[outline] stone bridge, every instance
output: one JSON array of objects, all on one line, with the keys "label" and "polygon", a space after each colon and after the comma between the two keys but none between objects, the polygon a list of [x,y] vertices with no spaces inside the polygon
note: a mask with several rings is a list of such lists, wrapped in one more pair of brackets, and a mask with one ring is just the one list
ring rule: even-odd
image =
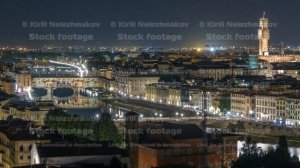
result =
[{"label": "stone bridge", "polygon": [[81,89],[89,87],[100,87],[100,82],[99,78],[95,77],[35,77],[33,78],[32,79],[32,87],[35,88],[54,88],[52,89],[63,87],[67,87],[75,89],[73,90],[80,89]]},{"label": "stone bridge", "polygon": [[46,89],[47,93],[47,95],[40,97],[44,100],[52,100],[53,98],[53,91],[57,88],[64,88],[64,87],[68,88],[72,88],[74,90],[74,94],[72,97],[77,99],[76,95],[80,95],[78,94],[81,89],[82,89],[90,87],[99,87],[100,80],[96,77],[36,77],[32,78],[32,88],[41,88]]}]

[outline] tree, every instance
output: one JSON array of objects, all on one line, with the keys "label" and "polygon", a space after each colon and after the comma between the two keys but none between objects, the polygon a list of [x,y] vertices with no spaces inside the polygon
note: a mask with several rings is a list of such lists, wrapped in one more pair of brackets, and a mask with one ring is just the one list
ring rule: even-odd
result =
[{"label": "tree", "polygon": [[63,123],[65,122],[60,122],[56,120],[60,117],[69,117],[69,113],[68,115],[67,113],[63,111],[64,110],[60,108],[56,108],[54,109],[50,109],[46,115],[45,124],[47,126],[51,128],[52,128],[56,129],[60,127],[62,123]]},{"label": "tree", "polygon": [[122,141],[122,136],[119,131],[115,124],[111,118],[111,115],[108,113],[102,113],[101,117],[96,124],[96,129],[95,129],[97,134],[96,135],[96,139],[100,140],[111,141],[119,145],[121,145]]},{"label": "tree", "polygon": [[271,150],[269,149],[262,159],[265,164],[264,167],[267,168],[274,168],[289,167],[287,168],[299,167],[299,159],[295,161],[295,157],[291,157],[290,153],[288,149],[288,144],[285,136],[280,136],[279,139],[278,144],[276,148]]},{"label": "tree", "polygon": [[252,139],[249,135],[246,139],[246,141],[241,149],[241,152],[239,157],[233,164],[232,168],[259,168],[261,163],[260,163],[262,155],[262,150],[259,146],[258,148],[257,145]]},{"label": "tree", "polygon": [[219,107],[220,111],[224,113],[224,114],[228,111],[230,111],[231,107],[230,102],[231,104],[230,99],[230,94],[226,93],[224,93],[220,95],[220,100]]},{"label": "tree", "polygon": [[241,150],[242,151],[239,158],[235,161],[234,160],[232,168],[298,168],[300,167],[300,163],[298,158],[294,156],[295,157],[291,157],[289,152],[288,150],[288,146],[287,141],[285,136],[281,136],[280,135],[278,144],[276,148],[270,147],[269,148],[266,152],[262,152],[262,150],[252,141],[251,137],[247,137],[246,141]]}]

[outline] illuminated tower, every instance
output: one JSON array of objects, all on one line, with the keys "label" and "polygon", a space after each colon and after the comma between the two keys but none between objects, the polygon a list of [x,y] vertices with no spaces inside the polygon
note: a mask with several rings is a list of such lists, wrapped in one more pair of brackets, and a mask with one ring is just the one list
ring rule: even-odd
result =
[{"label": "illuminated tower", "polygon": [[270,37],[269,32],[268,24],[268,20],[269,19],[265,18],[265,11],[262,18],[260,18],[259,23],[258,35],[259,45],[259,56],[267,56],[269,55],[268,48],[268,42]]}]

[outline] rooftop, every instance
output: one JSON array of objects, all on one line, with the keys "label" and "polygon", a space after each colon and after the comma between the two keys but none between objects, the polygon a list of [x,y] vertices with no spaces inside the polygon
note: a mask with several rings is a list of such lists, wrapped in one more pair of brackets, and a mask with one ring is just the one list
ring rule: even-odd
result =
[{"label": "rooftop", "polygon": [[121,155],[121,151],[111,143],[109,142],[99,142],[95,143],[89,143],[91,144],[86,143],[82,144],[78,143],[67,143],[47,144],[37,144],[37,149],[40,157],[43,158],[56,157],[77,156],[81,156],[102,155]]}]

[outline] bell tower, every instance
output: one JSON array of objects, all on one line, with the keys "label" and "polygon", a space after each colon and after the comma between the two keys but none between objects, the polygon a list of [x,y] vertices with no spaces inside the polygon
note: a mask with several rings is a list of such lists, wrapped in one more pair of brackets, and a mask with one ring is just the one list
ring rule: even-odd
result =
[{"label": "bell tower", "polygon": [[265,13],[264,11],[262,18],[260,18],[259,23],[258,35],[259,45],[259,56],[268,56],[269,54],[268,49],[268,45],[270,44],[268,44],[270,36],[269,33],[268,23],[269,25],[268,20],[269,19],[265,18]]}]

